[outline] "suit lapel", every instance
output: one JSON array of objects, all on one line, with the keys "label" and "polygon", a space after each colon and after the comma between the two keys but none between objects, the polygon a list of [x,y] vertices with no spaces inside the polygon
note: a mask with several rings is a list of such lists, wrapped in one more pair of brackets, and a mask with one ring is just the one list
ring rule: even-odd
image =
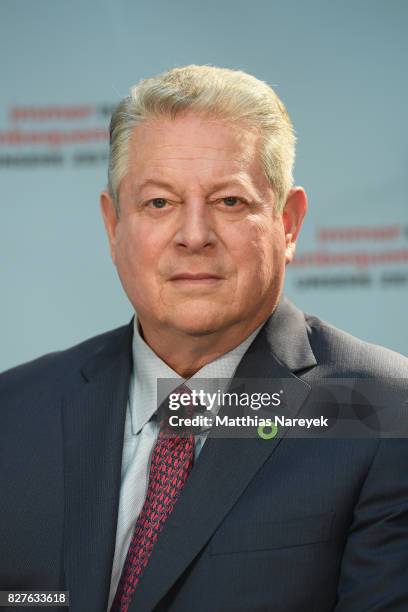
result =
[{"label": "suit lapel", "polygon": [[131,350],[132,324],[108,341],[82,370],[83,380],[79,389],[64,397],[63,408],[65,488],[64,562],[65,570],[66,588],[70,593],[70,602],[73,609],[97,612],[106,609],[115,544],[117,515],[121,476],[121,467],[124,427],[131,368]]},{"label": "suit lapel", "polygon": [[[157,541],[129,608],[129,612],[141,612],[153,610],[211,537],[218,526],[266,460],[272,455],[285,433],[285,429],[281,429],[278,437],[271,440],[240,438],[219,439],[208,438],[174,509]],[[253,378],[262,380],[262,391],[271,393],[276,392],[277,381],[289,381],[285,388],[287,392],[285,408],[288,417],[293,418],[299,411],[310,390],[307,384],[295,376],[292,372],[312,367],[316,364],[307,336],[303,314],[287,301],[283,299],[273,315],[262,329],[240,362],[234,380]]]}]

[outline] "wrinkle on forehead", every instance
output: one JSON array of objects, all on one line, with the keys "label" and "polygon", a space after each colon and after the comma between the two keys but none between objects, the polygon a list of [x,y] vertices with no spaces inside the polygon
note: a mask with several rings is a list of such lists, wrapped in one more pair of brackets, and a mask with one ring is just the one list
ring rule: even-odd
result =
[{"label": "wrinkle on forehead", "polygon": [[[227,147],[223,146],[217,146],[213,144],[208,144],[208,145],[199,143],[195,144],[182,142],[173,142],[169,143],[159,143],[156,148],[159,150],[176,149],[191,149],[207,151],[222,151],[229,152]],[[244,140],[248,140],[247,145],[248,146],[242,147],[242,152],[246,152],[251,144],[255,142],[256,138],[245,139],[243,135],[239,139],[239,144],[242,145]],[[232,137],[231,140],[236,140],[236,138]],[[237,134],[233,136],[241,136]]]},{"label": "wrinkle on forehead", "polygon": [[[172,143],[170,144],[162,144],[157,147],[160,148],[171,148],[175,147],[180,148],[189,148],[193,145],[187,145],[183,143]],[[195,145],[195,148],[200,149],[207,149],[222,150],[226,150],[222,147],[216,147],[212,145],[203,145],[199,144],[201,145]]]},{"label": "wrinkle on forehead", "polygon": [[183,191],[189,188],[194,190],[198,190],[209,193],[228,188],[244,188],[250,197],[262,197],[257,187],[250,179],[247,174],[241,171],[226,175],[221,175],[208,172],[207,175],[199,176],[190,176],[188,182],[184,177],[184,185],[178,185],[178,181],[172,172],[168,173],[169,178],[167,179],[166,167],[158,166],[159,172],[151,176],[147,176],[143,181],[135,182],[132,188],[135,194],[149,188],[160,187],[167,189],[179,191]]},{"label": "wrinkle on forehead", "polygon": [[[241,164],[243,160],[239,157],[227,159],[215,159],[212,157],[203,157],[199,156],[195,157],[196,156],[181,157],[177,156],[171,157],[167,156],[163,158],[154,158],[150,161],[154,162],[169,161],[169,162],[174,161],[205,161],[221,163],[226,163],[233,162],[239,164]],[[150,166],[152,167],[163,168],[162,164],[157,166]]]}]

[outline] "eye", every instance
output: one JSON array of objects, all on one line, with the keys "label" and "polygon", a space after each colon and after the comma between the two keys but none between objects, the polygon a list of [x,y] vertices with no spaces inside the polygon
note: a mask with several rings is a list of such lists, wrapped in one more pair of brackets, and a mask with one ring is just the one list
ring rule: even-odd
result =
[{"label": "eye", "polygon": [[155,209],[161,209],[165,207],[167,203],[167,200],[163,198],[155,198],[146,203],[152,206],[149,206]]},{"label": "eye", "polygon": [[233,207],[240,201],[238,198],[231,196],[227,197],[222,199],[225,205],[229,207]]},{"label": "eye", "polygon": [[230,208],[236,208],[240,205],[246,204],[246,202],[241,198],[234,196],[227,196],[229,197],[222,198],[221,202],[227,207]]}]

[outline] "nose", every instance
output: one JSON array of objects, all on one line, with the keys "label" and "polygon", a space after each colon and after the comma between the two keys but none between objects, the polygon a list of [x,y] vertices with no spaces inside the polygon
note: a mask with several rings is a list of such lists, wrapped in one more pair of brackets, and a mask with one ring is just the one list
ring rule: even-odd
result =
[{"label": "nose", "polygon": [[175,237],[175,241],[178,247],[186,249],[192,253],[200,251],[205,248],[209,248],[215,244],[216,237],[213,225],[210,207],[205,201],[199,200],[192,200],[194,201],[185,202],[180,211],[180,217],[179,226]]}]

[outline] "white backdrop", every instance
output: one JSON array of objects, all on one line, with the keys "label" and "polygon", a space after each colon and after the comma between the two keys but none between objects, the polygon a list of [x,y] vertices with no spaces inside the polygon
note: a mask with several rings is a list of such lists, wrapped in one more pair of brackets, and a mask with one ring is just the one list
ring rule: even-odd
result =
[{"label": "white backdrop", "polygon": [[105,0],[96,2],[3,0],[0,6],[0,51],[3,62],[0,94],[1,268],[0,366],[2,370],[42,354],[67,347],[86,338],[127,322],[132,314],[111,263],[98,208],[98,195],[106,180],[106,133],[111,109],[137,80],[181,64],[205,63],[247,70],[273,85],[286,104],[297,131],[298,147],[295,178],[308,191],[310,209],[298,247],[298,258],[287,272],[286,293],[302,308],[358,336],[407,354],[408,343],[407,308],[408,286],[408,211],[404,177],[407,157],[406,76],[408,4],[403,0],[348,0],[338,4],[325,1],[209,0],[205,2]]}]

